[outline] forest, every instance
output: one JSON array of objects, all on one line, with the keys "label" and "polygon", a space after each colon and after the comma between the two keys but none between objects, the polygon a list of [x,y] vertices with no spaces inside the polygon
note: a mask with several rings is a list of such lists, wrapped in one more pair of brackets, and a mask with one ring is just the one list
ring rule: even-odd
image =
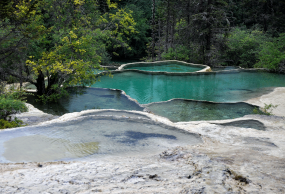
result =
[{"label": "forest", "polygon": [[[102,65],[111,65],[113,60],[132,59],[147,61],[170,60],[177,60],[213,66],[240,66],[246,68],[266,68],[273,72],[285,73],[285,0],[134,0],[5,0],[1,0],[0,5],[0,78],[3,92],[3,83],[24,82],[29,82],[35,85],[37,89],[37,95],[44,100],[56,100],[66,93],[65,88],[74,85],[91,85],[98,79],[93,71],[102,69]],[[8,99],[7,94],[2,96],[0,100]],[[7,116],[7,112],[1,116],[3,118]],[[44,83],[47,78],[47,85]]]}]

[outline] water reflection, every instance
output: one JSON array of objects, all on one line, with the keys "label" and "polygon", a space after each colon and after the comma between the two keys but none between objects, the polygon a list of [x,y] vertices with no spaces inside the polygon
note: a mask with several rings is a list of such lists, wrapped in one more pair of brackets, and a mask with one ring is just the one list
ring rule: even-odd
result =
[{"label": "water reflection", "polygon": [[47,113],[55,115],[61,115],[72,112],[79,112],[83,110],[92,109],[111,109],[132,110],[136,110],[141,111],[144,109],[134,102],[130,100],[124,95],[121,94],[121,91],[115,90],[88,88],[79,88],[79,90],[74,88],[69,88],[70,92],[71,92],[70,96],[61,99],[57,102],[53,102],[44,104],[40,102],[37,102],[35,96],[27,96],[27,102],[34,105],[37,108]]}]

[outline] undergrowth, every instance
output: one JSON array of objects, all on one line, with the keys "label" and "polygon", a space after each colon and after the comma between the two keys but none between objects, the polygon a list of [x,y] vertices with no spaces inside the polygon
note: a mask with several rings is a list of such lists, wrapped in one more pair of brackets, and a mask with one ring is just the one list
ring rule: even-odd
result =
[{"label": "undergrowth", "polygon": [[17,127],[24,126],[24,124],[22,120],[15,118],[14,121],[10,121],[2,119],[0,119],[0,129],[14,128]]},{"label": "undergrowth", "polygon": [[275,115],[272,113],[273,109],[278,107],[278,105],[268,104],[267,105],[265,102],[264,107],[260,108],[257,107],[253,109],[253,113],[255,114],[268,115]]}]

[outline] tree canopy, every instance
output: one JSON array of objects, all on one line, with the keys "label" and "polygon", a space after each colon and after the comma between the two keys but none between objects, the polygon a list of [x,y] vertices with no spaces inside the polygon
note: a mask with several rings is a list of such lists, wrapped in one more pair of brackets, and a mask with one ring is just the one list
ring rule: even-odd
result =
[{"label": "tree canopy", "polygon": [[115,54],[115,48],[120,47],[131,49],[127,42],[130,35],[137,33],[134,27],[136,24],[131,14],[131,10],[118,8],[117,4],[108,0],[105,2],[109,12],[100,13],[100,4],[95,0],[47,0],[39,1],[27,0],[7,2],[4,6],[4,11],[1,17],[1,40],[0,57],[2,60],[0,70],[1,76],[4,78],[11,75],[23,81],[27,81],[33,84],[37,87],[37,95],[52,99],[59,97],[65,87],[75,85],[93,84],[96,80],[95,71],[100,69],[100,64],[104,64],[109,58],[108,50]]}]

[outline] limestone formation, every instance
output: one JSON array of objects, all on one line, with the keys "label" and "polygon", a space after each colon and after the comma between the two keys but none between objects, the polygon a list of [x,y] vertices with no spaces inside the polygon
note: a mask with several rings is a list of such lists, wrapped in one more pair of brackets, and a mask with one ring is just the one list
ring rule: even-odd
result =
[{"label": "limestone formation", "polygon": [[[168,119],[145,112],[133,111],[99,110],[89,110],[78,113],[69,113],[53,120],[47,115],[48,120],[39,125],[45,125],[55,122],[65,122],[72,119],[89,115],[96,115],[100,116],[109,115],[115,112],[121,117],[135,117],[143,119],[150,119],[154,122],[161,123],[179,128],[189,132],[198,134],[203,138],[203,143],[196,145],[180,146],[164,151],[159,154],[147,153],[137,156],[108,156],[98,159],[80,159],[75,161],[32,163],[16,163],[0,164],[0,189],[1,193],[123,193],[240,193],[285,193],[285,128],[284,95],[284,88],[277,88],[270,94],[247,101],[253,104],[260,105],[264,103],[276,103],[280,104],[274,113],[280,116],[248,115],[237,119],[217,121],[200,121],[171,123]],[[25,114],[28,117],[37,115],[35,110]]]}]

